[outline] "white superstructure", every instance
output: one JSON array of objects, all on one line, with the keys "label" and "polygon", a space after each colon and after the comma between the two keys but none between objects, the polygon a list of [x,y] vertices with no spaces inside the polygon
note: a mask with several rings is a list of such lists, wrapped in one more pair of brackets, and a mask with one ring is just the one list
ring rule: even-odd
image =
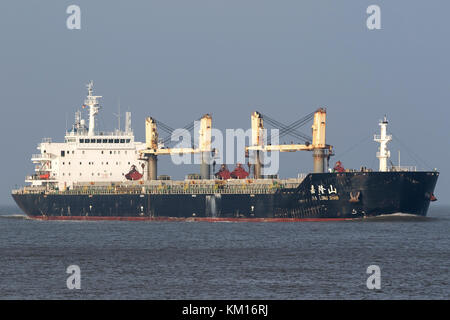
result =
[{"label": "white superstructure", "polygon": [[392,135],[387,135],[387,126],[388,122],[386,116],[385,116],[383,120],[379,122],[380,128],[380,135],[374,135],[374,141],[380,143],[379,150],[376,155],[376,156],[379,160],[379,171],[383,172],[388,171],[387,166],[387,160],[390,156],[390,152],[387,147],[388,141],[389,143],[392,139]]},{"label": "white superstructure", "polygon": [[78,182],[117,182],[126,180],[125,176],[133,165],[142,174],[144,175],[146,162],[140,159],[139,151],[145,148],[145,143],[136,142],[131,127],[131,112],[126,112],[125,131],[117,130],[111,133],[95,132],[95,117],[98,113],[100,108],[99,100],[101,96],[93,96],[93,81],[88,84],[88,95],[82,108],[88,108],[89,114],[89,126],[87,127],[85,121],[81,116],[81,111],[77,111],[75,115],[75,123],[70,131],[66,133],[64,143],[55,143],[49,138],[43,139],[37,148],[41,152],[32,156],[32,160],[35,165],[35,174],[27,177],[26,181],[35,186],[44,185],[54,185],[61,189],[69,188]]}]

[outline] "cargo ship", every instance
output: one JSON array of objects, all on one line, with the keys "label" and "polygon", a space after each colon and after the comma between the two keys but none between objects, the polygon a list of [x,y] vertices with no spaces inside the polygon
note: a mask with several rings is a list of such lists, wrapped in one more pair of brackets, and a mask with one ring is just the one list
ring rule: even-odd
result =
[{"label": "cargo ship", "polygon": [[[125,130],[118,129],[113,132],[100,132],[96,130],[96,118],[100,109],[100,96],[93,95],[93,81],[88,84],[88,94],[82,106],[89,114],[89,123],[82,119],[81,109],[76,112],[74,126],[66,132],[64,142],[56,143],[49,138],[44,138],[37,148],[40,152],[30,158],[35,165],[35,173],[26,177],[26,186],[12,191],[12,197],[27,216],[34,219],[49,220],[124,220],[185,221],[311,221],[359,219],[366,217],[399,213],[426,216],[431,201],[435,201],[434,190],[439,174],[437,170],[419,171],[414,167],[388,166],[390,155],[387,145],[392,138],[387,132],[387,117],[379,122],[380,133],[373,138],[379,145],[376,155],[379,160],[379,169],[345,169],[339,161],[332,168],[328,168],[334,148],[326,143],[326,108],[320,108],[289,125],[285,125],[258,112],[252,112],[249,145],[244,148],[246,163],[238,163],[231,173],[224,163],[215,173],[217,151],[213,146],[211,137],[212,117],[208,114],[202,117],[194,130],[198,139],[189,146],[167,147],[157,131],[161,129],[173,134],[173,129],[149,116],[145,122],[145,142],[136,142],[131,126],[131,112],[125,112]],[[314,167],[313,172],[282,180],[277,174],[267,174],[263,158],[265,153],[308,151],[312,153]],[[189,174],[182,180],[172,180],[169,175],[157,175],[158,157],[194,155],[200,158],[199,173]],[[263,120],[281,126],[277,136],[288,134],[304,139],[304,144],[277,144],[276,136],[268,142]],[[311,138],[296,130],[309,121],[313,121]]]}]

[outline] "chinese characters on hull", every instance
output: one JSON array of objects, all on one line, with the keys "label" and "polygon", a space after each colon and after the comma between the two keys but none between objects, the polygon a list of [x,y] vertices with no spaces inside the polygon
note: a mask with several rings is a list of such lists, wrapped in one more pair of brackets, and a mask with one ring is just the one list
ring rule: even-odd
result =
[{"label": "chinese characters on hull", "polygon": [[317,185],[311,185],[311,187],[310,191],[312,200],[339,200],[339,198],[337,190],[335,186],[331,185],[325,186],[321,184]]}]

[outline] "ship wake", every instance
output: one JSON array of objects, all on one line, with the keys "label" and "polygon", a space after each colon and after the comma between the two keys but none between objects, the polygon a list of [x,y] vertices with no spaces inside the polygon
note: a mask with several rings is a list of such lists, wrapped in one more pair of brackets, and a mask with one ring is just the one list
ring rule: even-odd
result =
[{"label": "ship wake", "polygon": [[25,215],[21,214],[2,214],[1,213],[0,218],[8,219],[12,219],[27,220],[32,220],[32,219]]},{"label": "ship wake", "polygon": [[367,217],[363,218],[363,220],[368,221],[372,221],[376,222],[383,221],[396,222],[394,221],[405,222],[410,221],[414,222],[421,221],[428,221],[432,218],[411,214],[398,212],[399,213],[385,214],[384,214],[376,216]]}]

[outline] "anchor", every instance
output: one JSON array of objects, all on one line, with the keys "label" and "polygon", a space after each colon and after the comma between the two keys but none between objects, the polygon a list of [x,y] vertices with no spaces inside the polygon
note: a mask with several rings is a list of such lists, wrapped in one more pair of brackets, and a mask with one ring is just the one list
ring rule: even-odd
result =
[{"label": "anchor", "polygon": [[433,193],[429,194],[431,193],[426,193],[426,198],[427,198],[432,202],[437,201],[437,199]]},{"label": "anchor", "polygon": [[354,203],[356,203],[360,201],[359,199],[360,193],[360,191],[356,192],[355,196],[352,191],[351,193],[350,191],[350,198],[349,202]]}]

